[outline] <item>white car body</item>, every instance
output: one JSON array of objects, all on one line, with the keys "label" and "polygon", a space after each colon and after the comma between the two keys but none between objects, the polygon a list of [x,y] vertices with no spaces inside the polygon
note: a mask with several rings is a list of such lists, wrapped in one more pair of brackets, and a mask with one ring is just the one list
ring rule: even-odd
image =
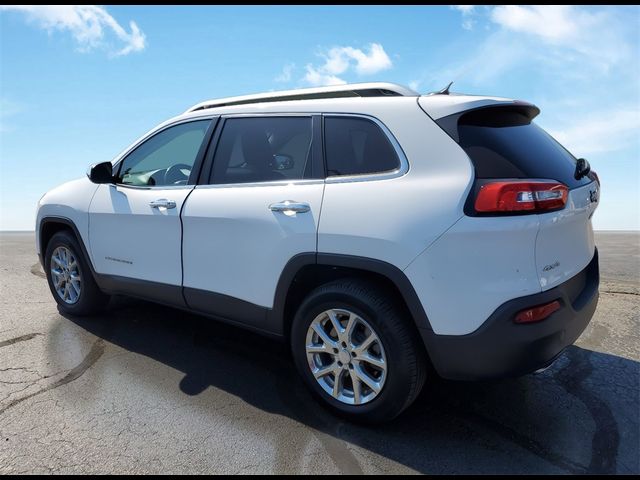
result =
[{"label": "white car body", "polygon": [[[94,184],[86,177],[64,184],[45,194],[39,202],[36,227],[38,253],[42,255],[40,228],[44,219],[61,217],[74,224],[97,275],[154,283],[157,288],[176,287],[185,289],[185,298],[192,309],[206,313],[205,303],[217,297],[228,320],[243,324],[242,307],[267,312],[278,309],[277,289],[288,263],[300,254],[347,256],[370,259],[402,272],[416,293],[429,325],[416,321],[418,328],[438,336],[467,336],[476,332],[499,307],[512,300],[549,291],[583,271],[594,257],[595,248],[590,220],[597,205],[593,200],[595,183],[570,190],[566,208],[548,213],[517,216],[468,216],[464,208],[474,184],[474,166],[466,152],[436,123],[439,119],[480,107],[523,104],[509,99],[460,95],[421,95],[393,85],[375,83],[373,87],[394,89],[401,94],[393,96],[283,100],[275,93],[251,98],[255,103],[242,103],[247,97],[202,103],[146,133],[112,162],[115,167],[130,151],[167,126],[196,119],[280,115],[346,115],[370,118],[384,130],[400,159],[400,167],[390,173],[240,184],[141,187],[113,184]],[[308,203],[310,212],[296,215],[274,215],[269,205],[287,200]],[[248,326],[271,333],[287,334],[272,321],[262,316]],[[150,208],[148,203],[161,199],[174,200],[177,208],[165,209]],[[348,87],[335,87],[311,92],[340,92]],[[210,292],[214,297],[201,297],[202,292]]]}]

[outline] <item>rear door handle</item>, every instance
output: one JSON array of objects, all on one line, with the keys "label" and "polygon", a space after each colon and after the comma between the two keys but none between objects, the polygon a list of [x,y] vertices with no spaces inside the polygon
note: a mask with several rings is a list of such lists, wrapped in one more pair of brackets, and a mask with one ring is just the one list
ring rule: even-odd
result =
[{"label": "rear door handle", "polygon": [[176,208],[176,202],[172,200],[164,199],[157,199],[159,200],[152,201],[148,204],[153,208],[159,208],[163,207],[164,208],[171,209]]},{"label": "rear door handle", "polygon": [[310,211],[310,206],[306,203],[289,200],[287,200],[280,202],[271,204],[269,207],[270,210],[276,212],[281,212],[285,213],[289,212],[298,213],[304,213]]}]

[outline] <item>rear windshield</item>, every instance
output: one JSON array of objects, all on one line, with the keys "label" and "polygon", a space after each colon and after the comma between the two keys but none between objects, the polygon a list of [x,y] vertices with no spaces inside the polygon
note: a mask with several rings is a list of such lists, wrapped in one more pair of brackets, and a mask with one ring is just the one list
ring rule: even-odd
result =
[{"label": "rear windshield", "polygon": [[574,189],[592,182],[587,176],[577,181],[574,176],[576,164],[576,159],[561,145],[541,128],[536,125],[523,112],[501,108],[490,108],[473,111],[462,115],[457,122],[457,131],[459,143],[474,163],[477,179],[512,178],[528,178],[551,179],[559,181]]}]

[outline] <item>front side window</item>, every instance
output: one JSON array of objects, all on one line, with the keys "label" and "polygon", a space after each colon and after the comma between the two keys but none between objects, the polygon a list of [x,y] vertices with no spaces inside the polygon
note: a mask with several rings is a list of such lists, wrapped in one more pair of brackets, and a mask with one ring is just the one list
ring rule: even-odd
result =
[{"label": "front side window", "polygon": [[140,145],[122,161],[118,174],[117,183],[136,186],[158,186],[181,185],[187,184],[199,149],[211,120],[207,119],[176,125],[163,130]]},{"label": "front side window", "polygon": [[245,118],[230,118],[225,121],[214,157],[213,166],[212,183],[217,184],[246,183],[301,179],[310,177],[311,171],[311,154],[312,124],[311,117],[249,117]]},{"label": "front side window", "polygon": [[394,170],[400,167],[400,161],[392,145],[387,136],[377,124],[367,119],[354,117],[325,117],[324,123],[327,176],[355,175],[381,173]]}]

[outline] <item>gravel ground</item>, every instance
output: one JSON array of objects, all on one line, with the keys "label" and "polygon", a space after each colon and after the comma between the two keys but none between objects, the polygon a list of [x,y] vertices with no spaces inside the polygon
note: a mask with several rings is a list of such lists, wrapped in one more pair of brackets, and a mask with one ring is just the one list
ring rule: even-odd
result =
[{"label": "gravel ground", "polygon": [[596,233],[602,270],[601,297],[595,317],[578,342],[544,373],[515,379],[478,383],[431,381],[416,403],[393,423],[373,428],[357,426],[337,420],[315,403],[297,377],[282,344],[190,314],[136,300],[115,298],[103,316],[81,319],[60,316],[35,256],[33,234],[0,233],[0,287],[3,294],[0,310],[0,473],[282,473],[639,473],[640,296],[640,233]]}]

